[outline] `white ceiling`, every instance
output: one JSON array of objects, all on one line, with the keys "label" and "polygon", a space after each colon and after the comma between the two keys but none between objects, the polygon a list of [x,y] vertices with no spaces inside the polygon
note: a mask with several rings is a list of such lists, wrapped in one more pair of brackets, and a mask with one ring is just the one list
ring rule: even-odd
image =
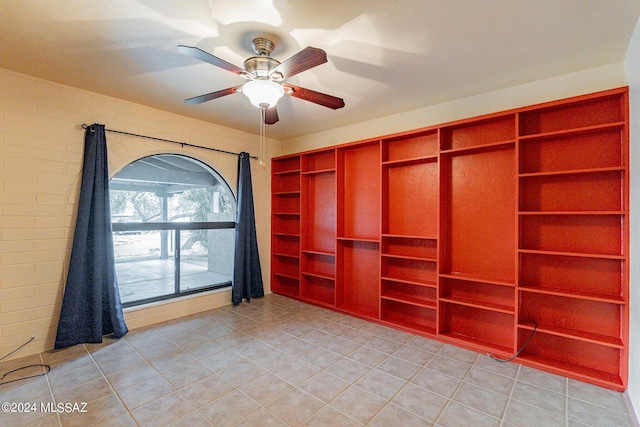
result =
[{"label": "white ceiling", "polygon": [[196,46],[240,67],[250,55],[252,37],[268,35],[278,42],[272,56],[282,62],[308,45],[326,50],[329,62],[292,77],[289,83],[343,98],[347,106],[336,111],[288,96],[278,102],[279,122],[267,128],[267,136],[282,140],[563,74],[622,61],[640,13],[640,0],[183,0],[0,0],[0,67],[249,132],[259,133],[259,112],[242,94],[234,94],[198,105],[184,105],[183,99],[245,83],[237,75],[178,53],[177,44]]}]

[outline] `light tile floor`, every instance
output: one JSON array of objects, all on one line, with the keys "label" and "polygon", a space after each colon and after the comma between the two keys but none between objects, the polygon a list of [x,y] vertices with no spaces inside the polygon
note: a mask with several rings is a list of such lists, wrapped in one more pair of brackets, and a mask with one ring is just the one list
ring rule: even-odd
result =
[{"label": "light tile floor", "polygon": [[[1,426],[239,426],[431,426],[607,426],[633,426],[623,394],[511,363],[499,363],[485,356],[273,294],[235,307],[229,306],[132,331],[119,341],[108,340],[98,345],[78,345],[67,349],[0,363],[0,375],[18,366],[43,362],[52,366],[48,375],[0,386],[0,402],[36,404],[34,413],[0,413]],[[42,411],[41,403],[86,403],[86,412]]]}]

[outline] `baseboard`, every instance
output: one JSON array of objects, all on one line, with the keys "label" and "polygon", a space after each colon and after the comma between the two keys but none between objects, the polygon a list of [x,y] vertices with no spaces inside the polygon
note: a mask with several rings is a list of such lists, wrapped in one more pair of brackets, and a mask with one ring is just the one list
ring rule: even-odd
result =
[{"label": "baseboard", "polygon": [[631,400],[628,394],[628,390],[625,390],[623,394],[633,423],[635,427],[640,427],[640,422],[639,422],[637,413],[634,408]]}]

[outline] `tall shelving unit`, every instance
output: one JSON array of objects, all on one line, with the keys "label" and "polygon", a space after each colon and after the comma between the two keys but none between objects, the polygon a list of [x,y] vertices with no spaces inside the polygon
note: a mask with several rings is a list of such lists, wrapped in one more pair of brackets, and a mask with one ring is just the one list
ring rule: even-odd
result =
[{"label": "tall shelving unit", "polygon": [[273,159],[271,291],[473,350],[509,357],[522,348],[516,362],[621,391],[626,388],[628,355],[629,184],[627,88],[620,88],[387,136]]},{"label": "tall shelving unit", "polygon": [[437,232],[439,198],[438,185],[438,134],[437,129],[425,132],[382,140],[382,215],[381,292],[382,320],[414,331],[435,334],[436,324],[438,245]]},{"label": "tall shelving unit", "polygon": [[521,354],[522,361],[537,367],[550,368],[581,379],[622,386],[627,374],[628,273],[628,164],[627,105],[626,92],[615,92],[597,97],[585,97],[569,102],[519,112],[519,239],[520,277],[519,286],[518,343],[522,344],[531,331],[534,320],[537,324],[536,336]]},{"label": "tall shelving unit", "polygon": [[272,230],[271,251],[271,287],[271,291],[294,297],[299,296],[300,269],[300,156],[292,156],[273,162],[272,177],[272,215],[271,226]]},{"label": "tall shelving unit", "polygon": [[441,216],[441,264],[439,278],[439,317],[438,334],[469,347],[507,354],[514,352],[515,287],[516,267],[515,263],[516,207],[515,140],[516,130],[514,113],[469,123],[465,122],[441,128]]},{"label": "tall shelving unit", "polygon": [[305,231],[301,236],[301,272],[300,297],[314,303],[327,306],[334,306],[335,302],[336,248],[335,240],[336,236],[336,167],[335,150],[327,150],[318,152],[301,155],[301,176],[302,180],[301,211],[301,227]]},{"label": "tall shelving unit", "polygon": [[338,230],[337,234],[338,290],[336,306],[341,309],[368,318],[379,319],[379,258],[380,236],[380,150],[378,141],[338,149]]}]

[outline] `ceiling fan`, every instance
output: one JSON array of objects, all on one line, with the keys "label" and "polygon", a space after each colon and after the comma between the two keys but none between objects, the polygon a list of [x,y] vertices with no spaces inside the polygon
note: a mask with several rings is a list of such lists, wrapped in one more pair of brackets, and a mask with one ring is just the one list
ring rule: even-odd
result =
[{"label": "ceiling fan", "polygon": [[222,68],[248,80],[245,84],[228,88],[186,99],[185,104],[198,104],[228,95],[240,92],[244,93],[255,106],[264,109],[264,124],[275,124],[279,119],[275,104],[284,94],[336,110],[345,106],[343,99],[283,82],[288,78],[319,65],[327,62],[326,52],[321,49],[311,47],[307,47],[282,63],[269,56],[276,45],[270,40],[263,37],[257,37],[252,40],[252,47],[256,55],[244,60],[244,69],[195,47],[179,45],[178,49],[181,53]]}]

